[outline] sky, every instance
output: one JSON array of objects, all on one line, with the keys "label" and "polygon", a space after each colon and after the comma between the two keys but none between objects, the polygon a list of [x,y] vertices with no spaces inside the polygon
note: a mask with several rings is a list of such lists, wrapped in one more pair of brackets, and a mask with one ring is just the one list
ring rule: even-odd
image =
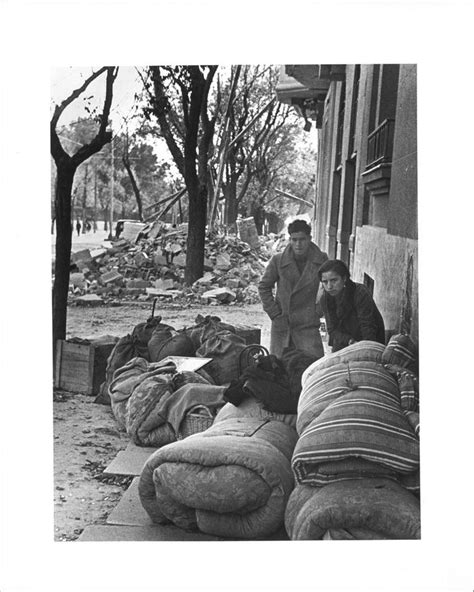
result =
[{"label": "sky", "polygon": [[[123,119],[131,116],[137,111],[134,99],[135,93],[141,91],[142,83],[135,67],[121,66],[114,84],[114,89],[111,113],[112,126],[115,131],[123,125]],[[82,85],[87,78],[100,67],[71,67],[56,67],[51,69],[51,101],[52,105],[60,103],[73,91]],[[59,124],[65,125],[75,120],[79,117],[88,117],[85,107],[84,97],[92,96],[91,105],[101,108],[105,91],[106,74],[104,73],[91,83],[80,97],[68,106],[60,117]]]}]

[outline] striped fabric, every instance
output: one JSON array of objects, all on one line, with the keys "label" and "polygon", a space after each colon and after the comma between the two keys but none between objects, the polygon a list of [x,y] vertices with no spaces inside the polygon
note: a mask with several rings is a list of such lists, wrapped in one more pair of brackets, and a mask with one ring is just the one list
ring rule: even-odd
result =
[{"label": "striped fabric", "polygon": [[398,473],[410,473],[416,471],[419,465],[419,446],[418,439],[401,409],[391,393],[387,394],[364,388],[358,388],[334,399],[304,430],[297,443],[292,460],[292,467],[298,483],[316,486],[324,485],[326,481],[320,479],[319,464],[342,460],[353,457],[376,463]]},{"label": "striped fabric", "polygon": [[400,366],[396,366],[392,364],[385,364],[384,367],[397,381],[398,386],[400,393],[400,400],[402,409],[409,411],[418,411],[419,407],[419,398],[418,377],[412,372]]},{"label": "striped fabric", "polygon": [[417,370],[417,348],[415,344],[408,335],[399,334],[391,337],[382,355],[382,364],[391,364],[400,366],[416,372]]},{"label": "striped fabric", "polygon": [[396,379],[380,364],[372,361],[356,361],[352,362],[338,363],[309,375],[304,382],[298,405],[297,430],[300,436],[308,425],[316,418],[332,403],[345,393],[357,389],[365,389],[372,392],[377,393],[391,401],[394,406],[400,406],[400,395]]},{"label": "striped fabric", "polygon": [[356,343],[334,353],[326,355],[309,366],[302,375],[302,386],[304,389],[306,381],[310,380],[312,375],[320,372],[340,363],[357,362],[363,361],[366,362],[382,362],[382,356],[385,350],[385,346],[377,342],[366,340]]}]

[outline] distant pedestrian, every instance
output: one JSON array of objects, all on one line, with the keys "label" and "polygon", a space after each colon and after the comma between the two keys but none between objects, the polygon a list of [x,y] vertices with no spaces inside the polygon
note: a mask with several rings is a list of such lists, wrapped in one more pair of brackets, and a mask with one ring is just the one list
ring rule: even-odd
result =
[{"label": "distant pedestrian", "polygon": [[81,224],[79,220],[77,220],[76,224],[76,228],[77,234],[79,237],[81,229]]},{"label": "distant pedestrian", "polygon": [[329,339],[328,343],[334,352],[338,351],[347,346],[362,340],[370,340],[385,344],[385,332],[383,319],[369,291],[365,285],[353,282],[350,278],[349,270],[343,261],[336,259],[326,261],[319,269],[318,275],[324,290],[320,303],[324,313]]}]

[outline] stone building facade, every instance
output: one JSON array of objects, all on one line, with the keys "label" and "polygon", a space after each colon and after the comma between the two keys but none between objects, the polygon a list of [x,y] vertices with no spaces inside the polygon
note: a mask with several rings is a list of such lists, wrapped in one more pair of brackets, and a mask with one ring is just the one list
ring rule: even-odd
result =
[{"label": "stone building facade", "polygon": [[417,81],[416,64],[373,64],[369,65],[282,65],[277,94],[280,101],[293,105],[304,119],[306,129],[315,124],[318,130],[317,181],[313,230],[314,239],[330,258],[343,259],[350,268],[352,278],[370,288],[384,318],[387,333],[406,332],[418,343],[418,230],[417,207]]}]

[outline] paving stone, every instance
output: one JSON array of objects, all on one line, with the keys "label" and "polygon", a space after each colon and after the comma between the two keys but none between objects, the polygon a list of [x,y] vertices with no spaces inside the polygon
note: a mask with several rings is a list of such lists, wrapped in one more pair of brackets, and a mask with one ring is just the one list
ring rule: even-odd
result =
[{"label": "paving stone", "polygon": [[78,541],[213,541],[224,540],[218,538],[200,533],[188,532],[171,525],[135,526],[101,525],[87,526],[79,537]]},{"label": "paving stone", "polygon": [[124,475],[131,475],[135,476],[140,475],[143,466],[149,457],[156,449],[151,447],[139,447],[130,442],[125,450],[119,451],[117,455],[107,467],[104,471],[105,474]]}]

